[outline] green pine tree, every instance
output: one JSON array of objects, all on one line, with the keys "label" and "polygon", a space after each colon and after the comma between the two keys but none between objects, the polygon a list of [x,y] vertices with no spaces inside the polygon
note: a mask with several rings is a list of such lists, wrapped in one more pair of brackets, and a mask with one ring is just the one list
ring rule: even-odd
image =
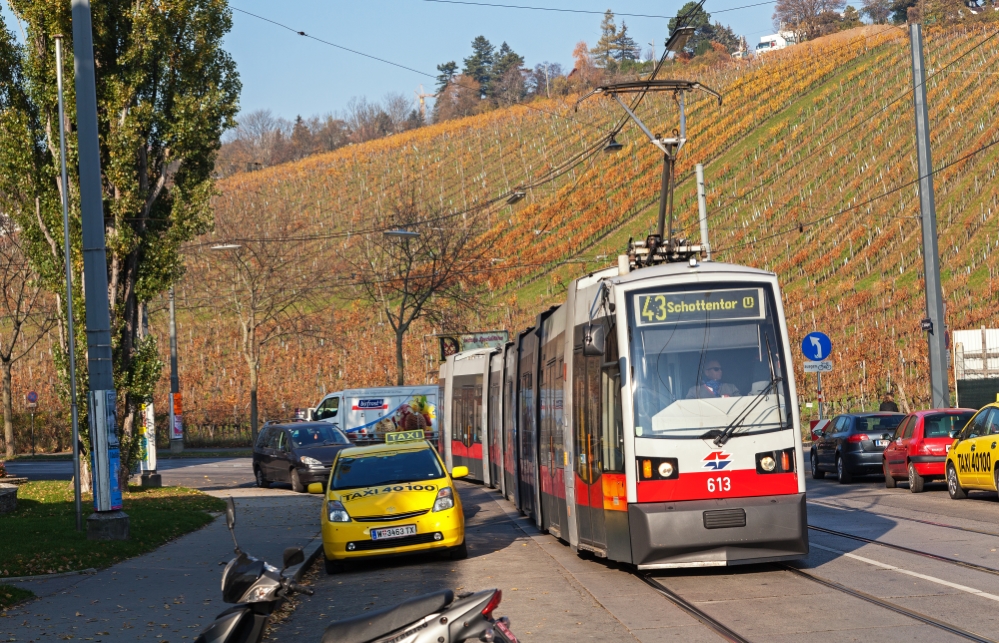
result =
[{"label": "green pine tree", "polygon": [[463,60],[464,66],[462,70],[462,74],[473,79],[479,83],[483,97],[489,95],[489,86],[492,79],[491,73],[495,58],[495,48],[485,37],[480,35],[472,41],[472,55]]},{"label": "green pine tree", "polygon": [[440,73],[436,78],[437,82],[436,93],[439,93],[445,89],[453,80],[457,73],[458,69],[456,62],[451,61],[449,62],[437,65],[437,69]]},{"label": "green pine tree", "polygon": [[490,75],[495,80],[502,79],[510,69],[519,69],[524,66],[525,59],[510,48],[508,44],[504,41],[501,45],[496,55]]},{"label": "green pine tree", "polygon": [[622,21],[622,26],[615,39],[613,56],[618,62],[629,61],[638,61],[641,55],[641,50],[638,44],[630,37],[626,23]]}]

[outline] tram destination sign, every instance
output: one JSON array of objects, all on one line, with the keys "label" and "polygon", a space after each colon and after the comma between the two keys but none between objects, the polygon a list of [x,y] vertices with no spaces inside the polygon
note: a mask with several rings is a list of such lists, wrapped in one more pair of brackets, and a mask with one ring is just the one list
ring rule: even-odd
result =
[{"label": "tram destination sign", "polygon": [[760,319],[764,318],[763,291],[759,288],[743,289],[650,293],[635,294],[635,307],[638,326],[678,323],[744,319]]}]

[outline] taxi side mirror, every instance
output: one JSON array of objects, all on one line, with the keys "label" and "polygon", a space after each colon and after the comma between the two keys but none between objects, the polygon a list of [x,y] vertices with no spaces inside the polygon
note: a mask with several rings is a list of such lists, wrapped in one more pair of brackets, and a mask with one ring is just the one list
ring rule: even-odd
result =
[{"label": "taxi side mirror", "polygon": [[452,469],[451,476],[453,478],[461,478],[465,477],[469,475],[469,469],[465,466],[457,466]]},{"label": "taxi side mirror", "polygon": [[324,490],[322,483],[314,482],[309,484],[307,489],[308,493],[313,494],[323,494]]}]

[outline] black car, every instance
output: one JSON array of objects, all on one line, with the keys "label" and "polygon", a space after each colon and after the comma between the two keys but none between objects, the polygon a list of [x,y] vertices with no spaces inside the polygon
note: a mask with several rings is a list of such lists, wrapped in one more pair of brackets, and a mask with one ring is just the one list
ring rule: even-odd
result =
[{"label": "black car", "polygon": [[902,413],[879,412],[846,414],[835,417],[824,430],[817,434],[817,440],[813,442],[810,456],[812,478],[821,480],[827,471],[835,473],[839,483],[850,483],[854,476],[883,473],[882,454],[900,423],[906,416]]},{"label": "black car", "polygon": [[266,488],[273,482],[290,482],[294,491],[303,493],[311,482],[319,482],[325,485],[329,477],[333,460],[339,451],[350,446],[351,442],[343,432],[327,422],[295,422],[287,424],[267,424],[259,435],[253,451],[253,469],[257,485]]}]

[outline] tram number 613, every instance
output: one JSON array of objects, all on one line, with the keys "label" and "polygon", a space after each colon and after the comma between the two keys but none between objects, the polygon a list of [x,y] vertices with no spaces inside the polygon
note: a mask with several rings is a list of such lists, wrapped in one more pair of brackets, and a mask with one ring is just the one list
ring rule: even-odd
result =
[{"label": "tram number 613", "polygon": [[718,477],[716,478],[707,478],[707,488],[709,493],[713,493],[717,491],[731,491],[731,479],[728,477]]}]

